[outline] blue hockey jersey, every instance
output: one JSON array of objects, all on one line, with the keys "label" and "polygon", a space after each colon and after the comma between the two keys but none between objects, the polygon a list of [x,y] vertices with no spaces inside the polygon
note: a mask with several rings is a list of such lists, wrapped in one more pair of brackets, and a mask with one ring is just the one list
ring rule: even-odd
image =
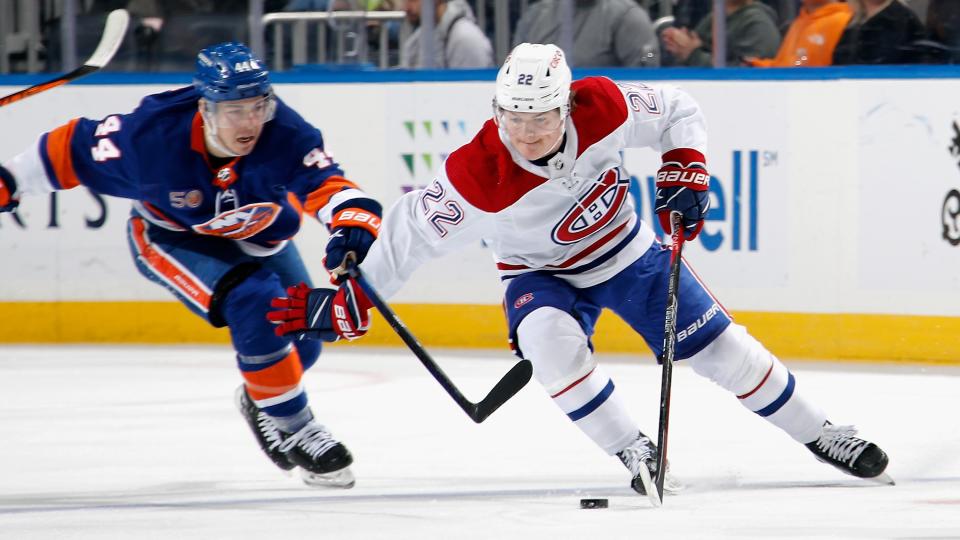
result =
[{"label": "blue hockey jersey", "polygon": [[22,194],[41,193],[82,185],[100,194],[133,199],[134,211],[155,225],[176,231],[215,236],[238,241],[246,253],[263,256],[278,251],[299,229],[303,212],[316,216],[322,222],[329,225],[332,208],[352,198],[367,196],[343,176],[343,171],[325,152],[321,133],[278,98],[275,118],[265,125],[253,151],[220,167],[212,165],[204,144],[203,121],[198,111],[199,93],[192,87],[147,96],[132,113],[111,115],[101,120],[78,118],[41,136],[36,145],[6,164],[17,180]]}]

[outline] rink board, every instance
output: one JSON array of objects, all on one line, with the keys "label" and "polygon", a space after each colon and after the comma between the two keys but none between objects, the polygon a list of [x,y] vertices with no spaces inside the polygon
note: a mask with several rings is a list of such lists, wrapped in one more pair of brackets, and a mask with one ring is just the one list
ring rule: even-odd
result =
[{"label": "rink board", "polygon": [[[960,347],[960,245],[956,214],[960,213],[960,137],[956,79],[830,78],[823,80],[675,80],[700,102],[709,122],[713,209],[701,236],[684,254],[726,307],[780,355],[822,358],[885,358],[953,362]],[[98,197],[81,190],[23,201],[19,223],[6,214],[0,217],[0,342],[225,342],[227,334],[204,328],[159,287],[141,278],[134,268],[123,236],[129,202]],[[291,82],[278,84],[277,93],[323,131],[327,147],[352,178],[388,205],[405,191],[427,184],[446,155],[474,134],[488,117],[492,83],[476,80],[459,81]],[[502,347],[506,341],[500,301],[502,290],[487,248],[478,245],[424,266],[393,300],[424,343],[457,347]],[[144,78],[141,83],[70,85],[0,110],[0,160],[32,143],[38,134],[80,114],[95,118],[132,109],[143,94],[179,86]],[[640,216],[651,223],[652,176],[660,163],[657,151],[628,149],[625,161]],[[594,341],[601,350],[648,352],[630,330],[608,315]],[[311,221],[297,240],[313,275],[320,276],[324,229]],[[363,344],[398,343],[383,323]]]},{"label": "rink board", "polygon": [[[960,319],[952,317],[849,314],[819,314],[744,312],[733,314],[736,321],[744,325],[771,350],[782,357],[833,360],[867,361],[888,360],[935,364],[960,364],[956,355],[960,347]],[[229,335],[226,330],[212,328],[179,304],[171,302],[78,302],[44,303],[0,303],[0,319],[12,321],[32,321],[28,324],[5,324],[0,330],[0,343],[145,343],[168,344],[200,343],[229,344]],[[457,348],[508,349],[505,320],[501,306],[443,304],[396,304],[395,311],[423,344],[429,347]],[[652,357],[652,353],[643,340],[615,315],[607,311],[600,319],[593,341],[596,351]],[[373,328],[362,341],[334,346],[404,346],[380,314],[375,314]]]}]

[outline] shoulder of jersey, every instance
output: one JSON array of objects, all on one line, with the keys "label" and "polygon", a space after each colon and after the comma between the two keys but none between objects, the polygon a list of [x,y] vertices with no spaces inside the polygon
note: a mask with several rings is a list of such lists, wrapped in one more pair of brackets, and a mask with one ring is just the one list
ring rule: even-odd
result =
[{"label": "shoulder of jersey", "polygon": [[591,146],[609,135],[622,126],[627,121],[628,113],[626,102],[618,86],[611,80],[605,77],[588,77],[575,81],[571,86],[571,90],[575,95],[575,105],[571,113],[572,119],[577,131],[578,139],[578,156]]},{"label": "shoulder of jersey", "polygon": [[138,138],[144,132],[153,132],[166,133],[170,131],[172,126],[181,125],[183,117],[192,117],[197,111],[197,101],[199,96],[196,90],[189,86],[174,90],[148,95],[143,98],[137,108],[128,117],[124,129],[129,131],[131,127],[138,132]]},{"label": "shoulder of jersey", "polygon": [[488,119],[473,140],[451,153],[444,165],[447,178],[465,200],[475,207],[486,212],[497,212],[510,206],[531,190],[543,183],[546,179],[524,170],[513,161],[508,150],[500,140],[497,126],[492,119]]}]

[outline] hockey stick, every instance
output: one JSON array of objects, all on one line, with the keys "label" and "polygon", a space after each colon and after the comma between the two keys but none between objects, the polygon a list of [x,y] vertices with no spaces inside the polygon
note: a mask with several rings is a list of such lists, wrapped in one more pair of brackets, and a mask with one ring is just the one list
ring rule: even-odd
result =
[{"label": "hockey stick", "polygon": [[107,18],[101,39],[95,51],[85,64],[67,73],[56,78],[30,87],[0,98],[0,107],[5,106],[28,97],[62,85],[99,70],[111,61],[122,42],[126,34],[129,21],[129,13],[123,9],[118,9],[111,12]]},{"label": "hockey stick", "polygon": [[479,403],[473,403],[465,397],[407,328],[401,320],[363,277],[357,267],[348,262],[347,272],[356,280],[379,311],[407,346],[466,414],[476,423],[480,423],[523,388],[532,377],[532,365],[529,360],[522,360],[512,367]]},{"label": "hockey stick", "polygon": [[682,216],[679,212],[671,212],[672,244],[665,319],[664,344],[662,358],[662,373],[658,441],[658,450],[656,462],[657,475],[656,480],[656,489],[661,505],[663,499],[664,487],[670,400],[672,379],[672,373],[676,341],[676,323],[678,308],[678,289],[683,241],[683,229],[681,220]]}]

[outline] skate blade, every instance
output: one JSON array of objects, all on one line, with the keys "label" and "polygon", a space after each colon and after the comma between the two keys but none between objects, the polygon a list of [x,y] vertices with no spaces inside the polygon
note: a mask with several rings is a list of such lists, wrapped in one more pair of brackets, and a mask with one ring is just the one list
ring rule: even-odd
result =
[{"label": "skate blade", "polygon": [[879,485],[889,485],[894,486],[896,484],[893,478],[886,473],[882,473],[876,477],[864,479],[871,483]]},{"label": "skate blade", "polygon": [[[661,507],[662,503],[655,484],[648,470],[644,466],[640,466],[639,478],[642,484],[643,491],[647,496],[654,507]],[[634,480],[635,483],[636,478]]]},{"label": "skate blade", "polygon": [[355,484],[355,479],[349,467],[329,473],[314,473],[301,469],[301,480],[307,485],[313,487],[327,487],[347,489],[352,488]]}]

